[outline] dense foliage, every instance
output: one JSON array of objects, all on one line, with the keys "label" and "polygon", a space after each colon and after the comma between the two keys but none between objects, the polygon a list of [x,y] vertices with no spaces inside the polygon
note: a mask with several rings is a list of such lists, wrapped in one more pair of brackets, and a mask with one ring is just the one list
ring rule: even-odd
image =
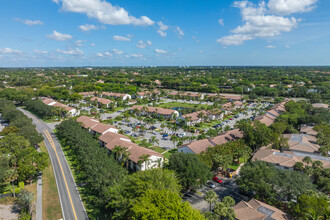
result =
[{"label": "dense foliage", "polygon": [[95,213],[91,214],[98,215],[107,213],[108,208],[106,207],[108,202],[109,197],[107,195],[108,187],[120,181],[127,175],[127,171],[116,162],[113,157],[109,157],[106,149],[100,148],[98,142],[94,139],[92,135],[87,133],[76,121],[71,119],[64,121],[56,127],[57,131],[56,134],[60,141],[62,146],[68,153],[72,159],[78,184],[83,185],[84,194],[88,195],[87,200],[88,206],[93,206]]},{"label": "dense foliage", "polygon": [[40,100],[27,100],[29,101],[25,101],[24,104],[26,106],[27,110],[31,111],[33,113],[39,117],[44,119],[51,118],[54,114],[54,107],[45,104]]},{"label": "dense foliage", "polygon": [[212,176],[211,172],[209,167],[199,159],[198,155],[193,154],[179,153],[175,153],[170,156],[169,161],[168,168],[175,171],[177,174],[177,176],[180,180],[181,185],[185,188],[193,188],[198,187],[205,184],[207,180],[209,180]]},{"label": "dense foliage", "polygon": [[308,175],[295,171],[277,169],[274,165],[263,162],[257,162],[249,163],[242,167],[240,174],[240,176],[237,180],[237,184],[238,184],[242,192],[254,195],[258,199],[272,203],[276,203],[278,201],[287,201],[296,200],[299,195],[308,191],[309,190],[314,190],[316,189]]}]

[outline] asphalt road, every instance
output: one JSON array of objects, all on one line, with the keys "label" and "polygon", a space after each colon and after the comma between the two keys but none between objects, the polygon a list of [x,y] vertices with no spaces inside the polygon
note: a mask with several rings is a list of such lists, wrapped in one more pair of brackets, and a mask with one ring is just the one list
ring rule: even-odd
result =
[{"label": "asphalt road", "polygon": [[62,213],[64,220],[79,220],[88,219],[85,209],[82,202],[70,169],[63,152],[61,147],[57,139],[48,125],[38,118],[30,113],[22,109],[18,108],[21,111],[30,118],[31,118],[36,126],[38,131],[43,135],[45,144],[47,148],[52,164],[54,172],[61,204]]}]

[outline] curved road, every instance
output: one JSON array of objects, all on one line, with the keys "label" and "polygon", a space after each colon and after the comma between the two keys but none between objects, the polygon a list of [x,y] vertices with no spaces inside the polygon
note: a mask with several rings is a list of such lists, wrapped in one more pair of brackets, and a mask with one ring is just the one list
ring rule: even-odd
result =
[{"label": "curved road", "polygon": [[61,204],[62,213],[64,220],[79,220],[88,219],[85,209],[78,191],[74,180],[69,166],[67,162],[61,147],[57,139],[48,125],[29,112],[19,108],[17,108],[30,118],[32,119],[37,128],[38,132],[43,135],[45,144],[47,148],[52,164],[54,172]]}]

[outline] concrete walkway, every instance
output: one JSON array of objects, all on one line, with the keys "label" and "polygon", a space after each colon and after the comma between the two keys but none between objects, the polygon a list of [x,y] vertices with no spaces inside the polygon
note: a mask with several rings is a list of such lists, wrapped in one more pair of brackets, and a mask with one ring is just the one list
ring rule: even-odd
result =
[{"label": "concrete walkway", "polygon": [[[39,177],[38,175],[37,186],[37,196],[36,213],[36,220],[42,220],[42,175],[40,175]],[[40,152],[40,148],[38,148],[37,151]]]}]

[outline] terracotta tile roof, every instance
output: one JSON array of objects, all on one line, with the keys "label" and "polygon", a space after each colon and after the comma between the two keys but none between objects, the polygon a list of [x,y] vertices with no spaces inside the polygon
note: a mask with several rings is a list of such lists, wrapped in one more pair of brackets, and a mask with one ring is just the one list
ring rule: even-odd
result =
[{"label": "terracotta tile roof", "polygon": [[[299,156],[294,154],[294,152],[290,151],[284,151],[282,154],[281,152],[277,150],[267,149],[261,149],[255,153],[252,159],[252,161],[263,161],[277,165],[284,167],[290,168],[294,168],[293,167],[296,162],[302,162],[304,156]],[[320,159],[315,159],[311,156],[312,161],[314,161],[318,160],[322,162],[324,168],[329,168],[330,166],[330,161],[328,161],[326,157],[323,161],[322,157],[317,157]]]},{"label": "terracotta tile roof", "polygon": [[[148,112],[151,113],[157,113],[163,115],[171,115],[175,112],[177,112],[176,110],[170,109],[166,109],[158,107],[151,107],[145,106]],[[130,109],[132,110],[136,109],[140,111],[142,111],[142,110],[144,106],[134,106]]]},{"label": "terracotta tile roof", "polygon": [[237,204],[234,208],[235,213],[236,215],[236,219],[241,220],[263,220],[270,219],[283,220],[287,220],[291,219],[291,216],[278,209],[267,204],[254,199],[252,199],[248,202],[242,201]]},{"label": "terracotta tile roof", "polygon": [[236,101],[232,102],[237,106],[242,106],[244,104],[242,102],[238,101]]},{"label": "terracotta tile roof", "polygon": [[91,101],[96,101],[102,104],[107,105],[113,102],[113,101],[108,99],[96,97],[91,98]]},{"label": "terracotta tile roof", "polygon": [[315,103],[311,105],[315,108],[323,108],[328,109],[329,107],[329,105],[327,104],[319,103]]},{"label": "terracotta tile roof", "polygon": [[191,151],[192,151],[196,154],[199,154],[205,151],[210,147],[214,147],[214,145],[210,143],[211,142],[207,139],[202,139],[204,140],[200,140],[184,145],[180,146],[183,147],[187,146]]},{"label": "terracotta tile roof", "polygon": [[201,110],[203,111],[199,111],[183,115],[181,117],[185,118],[189,117],[191,121],[196,121],[200,118],[198,116],[201,112],[203,115],[203,117],[206,116],[210,115],[210,112],[209,111]]},{"label": "terracotta tile roof", "polygon": [[128,95],[129,94],[120,93],[106,92],[101,93],[106,96],[115,97],[116,97],[120,98],[126,96],[124,95]]},{"label": "terracotta tile roof", "polygon": [[97,92],[92,91],[94,92],[81,92],[77,94],[79,94],[83,96],[95,96],[93,95]]},{"label": "terracotta tile roof", "polygon": [[112,128],[114,129],[118,129],[117,128],[106,124],[100,123],[96,124],[96,125],[91,127],[91,130],[97,133],[102,134]]},{"label": "terracotta tile roof", "polygon": [[64,104],[57,102],[52,99],[46,98],[42,99],[42,100],[44,104],[56,107],[62,108],[69,112],[70,111],[76,109],[71,107],[70,107]]},{"label": "terracotta tile roof", "polygon": [[284,134],[286,135],[282,135],[286,138],[288,138],[288,142],[290,150],[294,150],[299,151],[310,153],[317,153],[320,147],[319,145],[311,143],[310,141],[312,141],[316,142],[316,138],[315,137],[303,134]]},{"label": "terracotta tile roof", "polygon": [[317,131],[313,130],[313,127],[311,126],[301,126],[300,131],[302,133],[306,133],[304,134],[316,136],[318,133]]},{"label": "terracotta tile roof", "polygon": [[210,138],[210,142],[214,145],[221,145],[227,143],[227,142],[239,139],[243,137],[243,133],[238,130],[240,129],[233,129],[235,130],[231,130],[217,136],[211,139]]},{"label": "terracotta tile roof", "polygon": [[141,156],[144,155],[149,155],[149,157],[154,156],[163,157],[163,155],[157,152],[147,148],[141,147],[132,142],[125,136],[119,134],[108,132],[99,137],[100,140],[106,143],[106,148],[107,148],[112,151],[115,147],[115,146],[119,146],[127,149],[127,151],[131,153],[130,154],[129,156],[130,160],[136,163],[139,161]]},{"label": "terracotta tile roof", "polygon": [[253,120],[257,120],[259,121],[267,126],[269,126],[275,122],[275,119],[273,118],[267,117],[267,115],[263,114],[265,115],[261,115],[254,118],[256,119]]},{"label": "terracotta tile roof", "polygon": [[100,140],[105,143],[107,144],[116,139],[125,139],[129,141],[131,140],[127,137],[121,134],[119,134],[111,132],[106,132],[106,133],[100,136],[99,139]]},{"label": "terracotta tile roof", "polygon": [[81,122],[83,127],[86,129],[88,129],[100,123],[99,122],[99,121],[93,118],[92,118],[85,116],[79,116],[81,117],[77,118],[77,122]]}]

